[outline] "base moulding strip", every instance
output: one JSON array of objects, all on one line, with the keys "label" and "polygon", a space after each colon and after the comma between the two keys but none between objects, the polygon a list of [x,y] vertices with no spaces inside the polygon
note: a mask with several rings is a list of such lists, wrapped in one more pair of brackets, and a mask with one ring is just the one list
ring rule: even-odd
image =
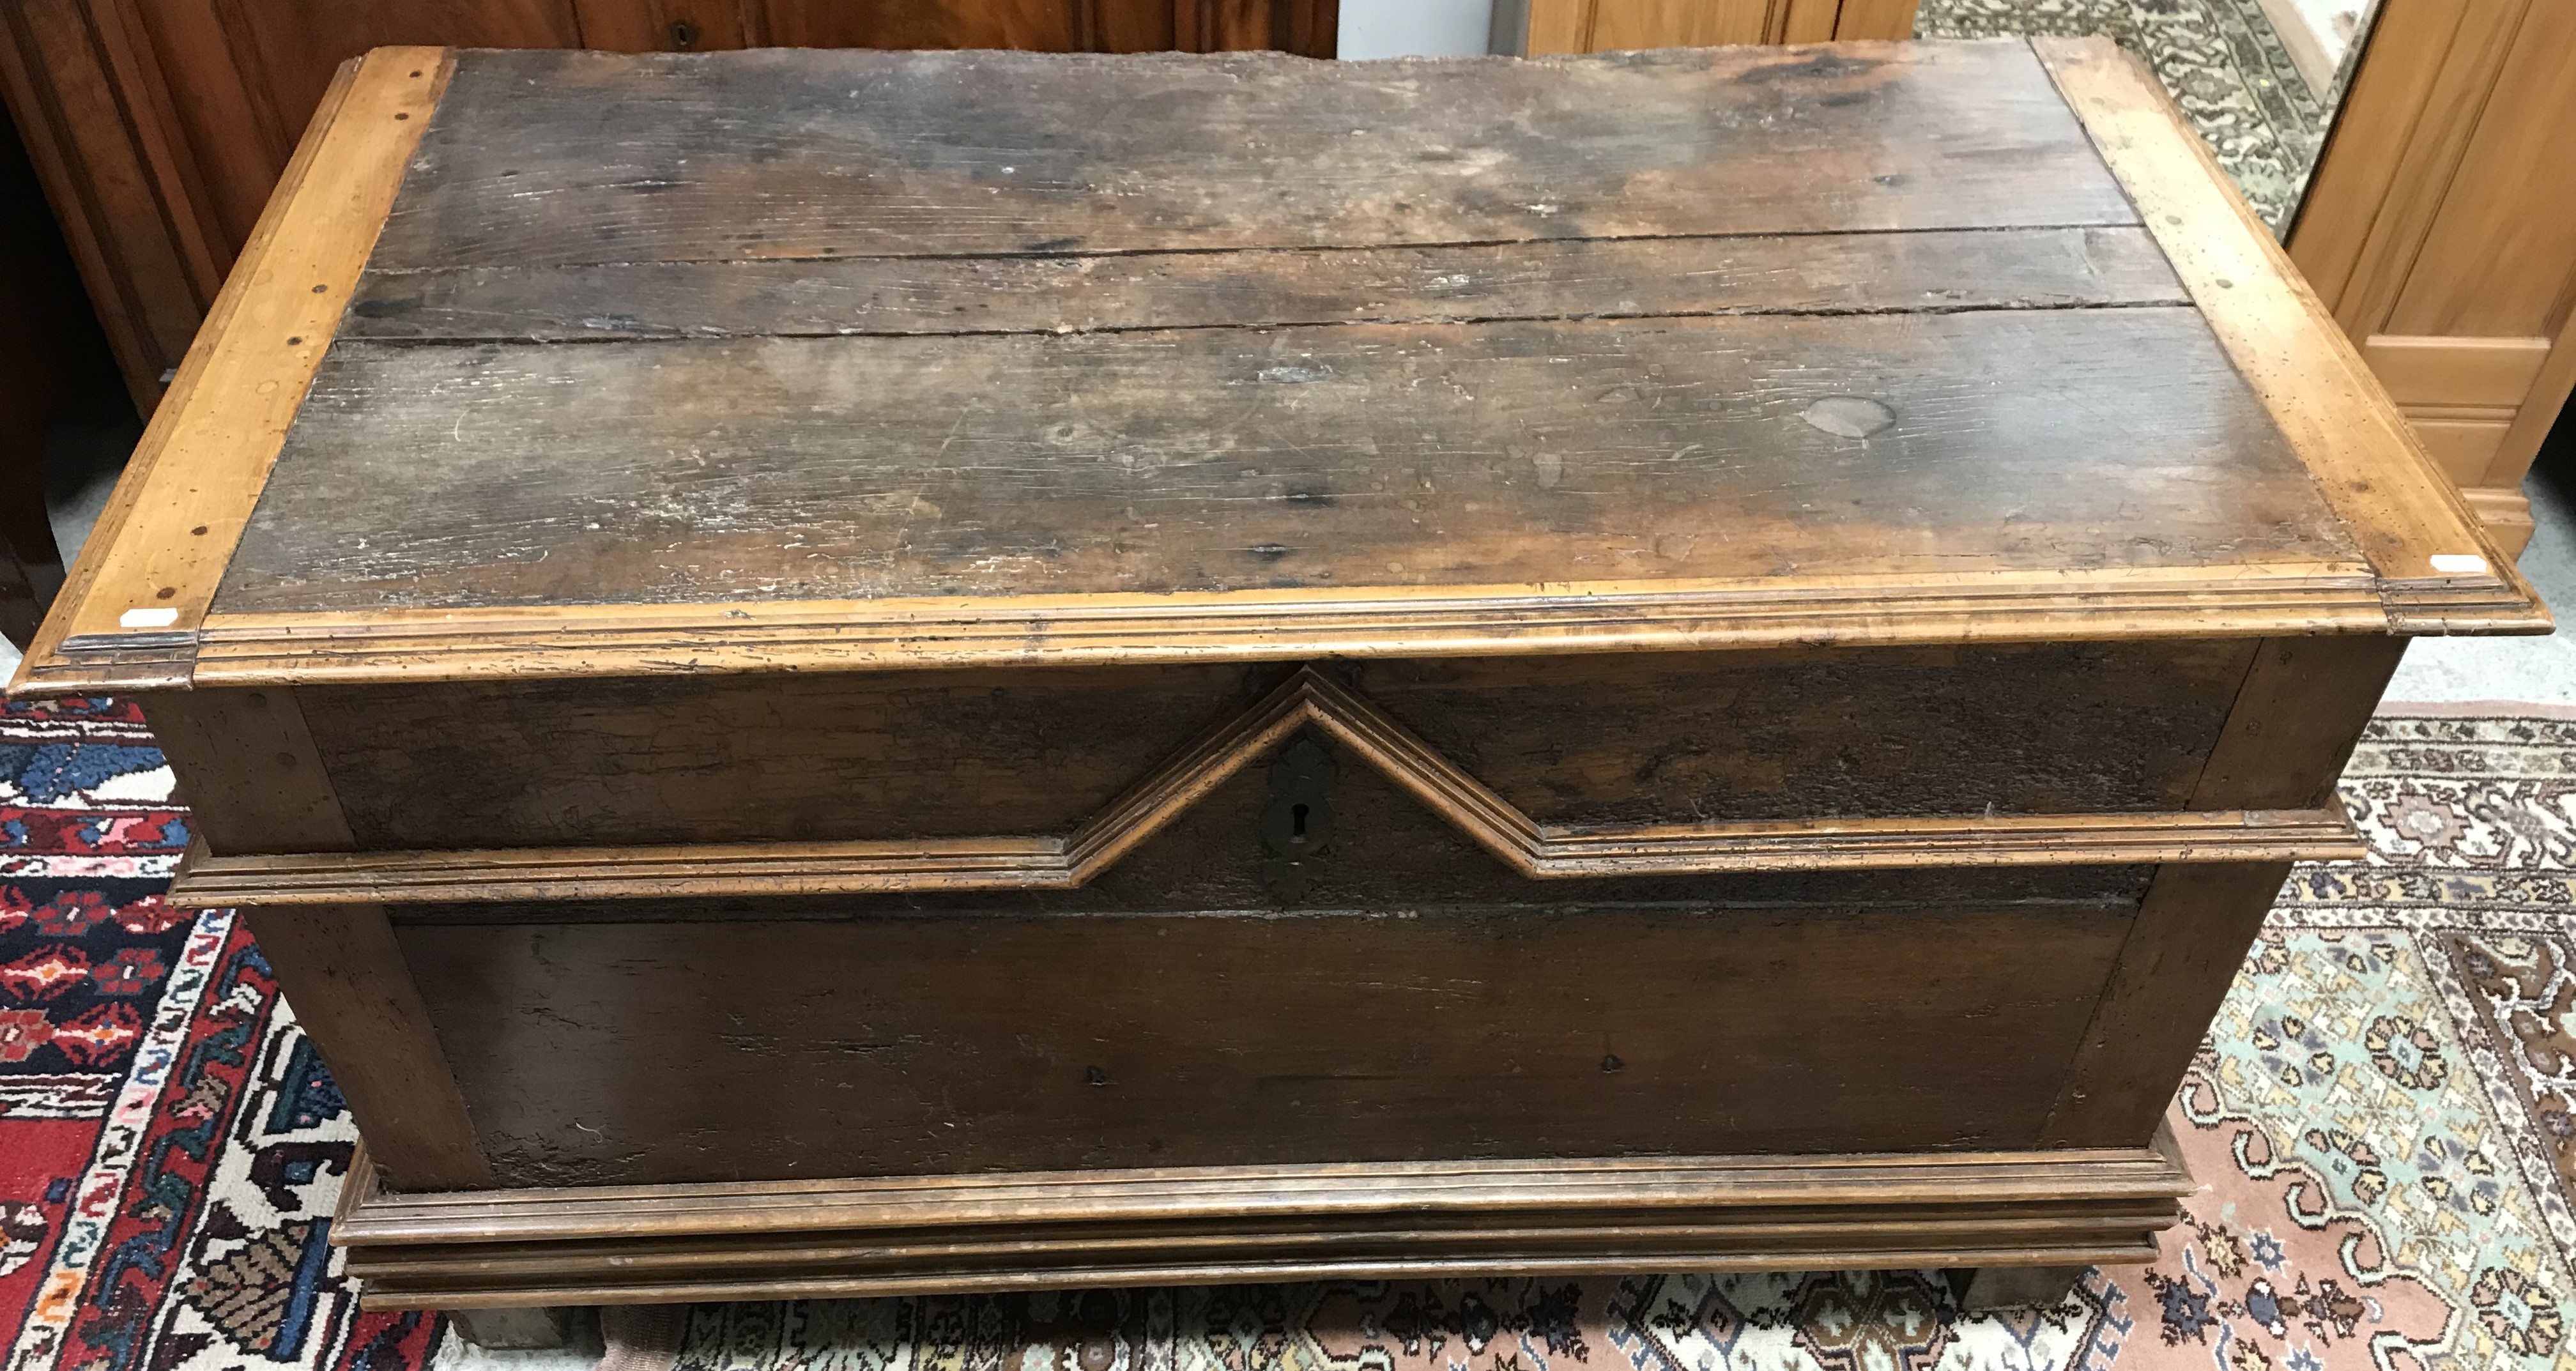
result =
[{"label": "base moulding strip", "polygon": [[669,1302],[1267,1281],[1461,1276],[1482,1272],[1622,1274],[1663,1269],[1864,1269],[2121,1264],[2149,1261],[2193,1182],[2173,1158],[2149,1148],[2018,1152],[1359,1163],[402,1193],[384,1191],[362,1147],[331,1232],[370,1309]]}]

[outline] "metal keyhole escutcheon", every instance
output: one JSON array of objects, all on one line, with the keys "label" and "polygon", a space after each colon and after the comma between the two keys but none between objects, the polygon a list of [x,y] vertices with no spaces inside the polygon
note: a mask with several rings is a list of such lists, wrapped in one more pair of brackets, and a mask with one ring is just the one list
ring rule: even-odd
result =
[{"label": "metal keyhole escutcheon", "polygon": [[1310,737],[1299,737],[1272,762],[1268,774],[1268,801],[1261,816],[1260,833],[1264,851],[1262,881],[1275,902],[1284,906],[1301,902],[1332,835],[1333,821],[1330,794],[1336,770],[1333,754]]}]

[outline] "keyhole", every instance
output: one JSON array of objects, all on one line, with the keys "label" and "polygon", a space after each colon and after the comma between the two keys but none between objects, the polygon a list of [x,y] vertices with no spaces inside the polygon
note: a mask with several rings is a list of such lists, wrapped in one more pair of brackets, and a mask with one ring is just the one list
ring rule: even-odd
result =
[{"label": "keyhole", "polygon": [[1309,811],[1309,805],[1302,803],[1294,804],[1291,811],[1292,825],[1292,841],[1302,844],[1307,841],[1307,826]]},{"label": "keyhole", "polygon": [[673,22],[670,27],[670,33],[675,47],[685,49],[694,47],[698,37],[698,30],[692,22],[684,19]]}]

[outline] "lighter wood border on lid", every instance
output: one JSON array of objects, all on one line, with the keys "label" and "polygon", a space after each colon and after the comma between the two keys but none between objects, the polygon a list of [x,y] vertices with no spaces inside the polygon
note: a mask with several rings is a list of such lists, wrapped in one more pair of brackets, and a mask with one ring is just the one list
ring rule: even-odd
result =
[{"label": "lighter wood border on lid", "polygon": [[110,636],[152,664],[120,675],[115,684],[128,687],[183,686],[189,679],[196,634],[393,202],[406,166],[445,88],[454,62],[444,48],[381,48],[341,67],[128,465],[56,605],[20,667],[19,687],[60,654],[66,638]]},{"label": "lighter wood border on lid", "polygon": [[1439,587],[1427,590],[766,602],[266,615],[211,615],[209,606],[453,69],[445,49],[388,47],[342,69],[12,688],[26,695],[338,681],[909,668],[999,662],[1080,663],[2201,636],[2547,632],[2552,621],[2428,457],[2371,373],[2150,76],[2105,39],[2038,39],[2031,46],[2164,250],[2218,339],[2285,434],[2369,563],[1923,574],[1883,568],[1735,583],[1671,582]]},{"label": "lighter wood border on lid", "polygon": [[2549,619],[2509,558],[2498,551],[2335,321],[2150,72],[2108,38],[2032,38],[2032,47],[2134,203],[2227,353],[2263,402],[2378,575],[2393,632],[2548,632]]}]

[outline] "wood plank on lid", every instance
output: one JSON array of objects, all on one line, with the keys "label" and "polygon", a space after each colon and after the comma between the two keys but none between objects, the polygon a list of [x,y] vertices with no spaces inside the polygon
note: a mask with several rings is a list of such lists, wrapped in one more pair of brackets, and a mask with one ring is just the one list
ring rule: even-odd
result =
[{"label": "wood plank on lid", "polygon": [[613,602],[673,604],[796,599],[1560,584],[1648,579],[2353,562],[2355,553],[2270,421],[2191,310],[2138,308],[950,337],[749,339],[431,346],[341,343],[322,370],[233,564],[218,607],[229,614]]},{"label": "wood plank on lid", "polygon": [[1348,249],[675,263],[615,263],[565,267],[493,267],[370,273],[342,328],[342,338],[584,340],[649,337],[1091,331],[1127,328],[1784,313],[1843,313],[2189,303],[2189,299],[2145,228],[2092,228],[1599,240]]},{"label": "wood plank on lid", "polygon": [[377,268],[1512,241],[1535,239],[2137,223],[2136,215],[2023,42],[1676,50],[1534,61],[1464,59],[1340,64],[1268,54],[1119,56],[785,50],[634,56],[562,51],[467,52],[379,242]]}]

